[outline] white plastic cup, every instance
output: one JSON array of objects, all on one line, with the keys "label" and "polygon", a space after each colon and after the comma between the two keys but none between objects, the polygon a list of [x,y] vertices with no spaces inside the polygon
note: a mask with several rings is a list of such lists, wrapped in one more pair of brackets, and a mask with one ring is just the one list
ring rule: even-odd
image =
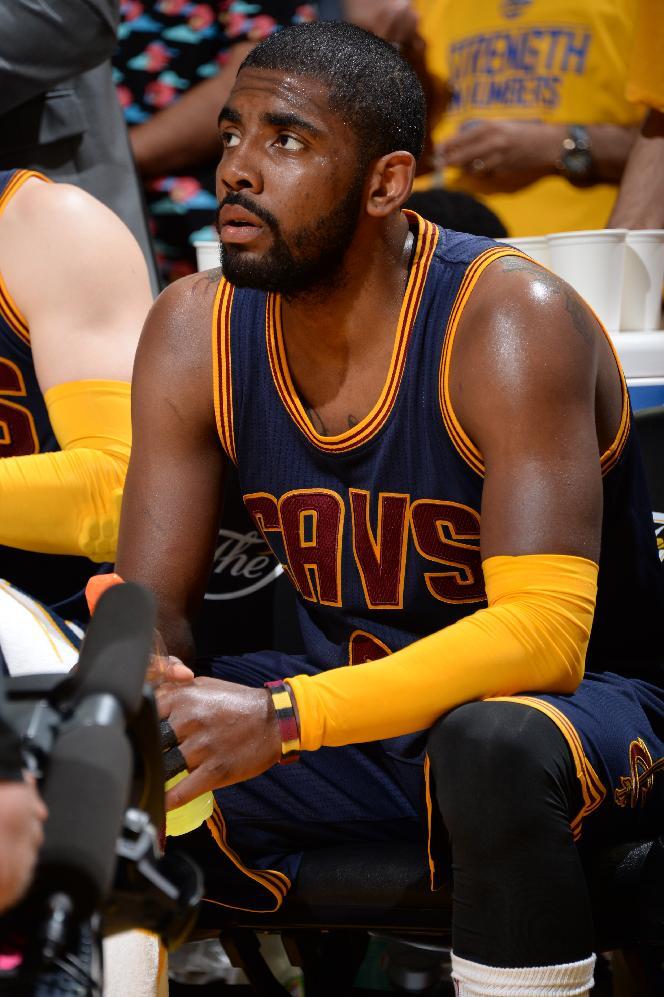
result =
[{"label": "white plastic cup", "polygon": [[510,245],[524,253],[538,263],[550,269],[550,260],[547,240],[547,236],[530,236],[532,237],[500,238],[495,241]]},{"label": "white plastic cup", "polygon": [[626,236],[624,285],[621,312],[621,322],[620,327],[622,331],[647,331],[659,329],[661,324],[662,288],[664,281],[664,230],[658,229],[649,230],[629,230]]},{"label": "white plastic cup", "polygon": [[608,330],[615,331],[620,328],[621,306],[623,282],[626,229],[604,229],[600,230],[585,230],[550,234],[547,239],[552,270],[575,288],[591,307]]},{"label": "white plastic cup", "polygon": [[220,267],[220,244],[218,240],[209,241],[195,241],[194,245],[196,252],[198,270],[203,271]]}]

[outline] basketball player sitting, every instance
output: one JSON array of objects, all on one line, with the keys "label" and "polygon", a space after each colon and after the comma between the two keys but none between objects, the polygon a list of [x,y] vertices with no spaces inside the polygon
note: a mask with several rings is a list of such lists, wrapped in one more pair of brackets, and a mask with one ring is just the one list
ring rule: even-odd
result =
[{"label": "basketball player sitting", "polygon": [[[606,333],[573,289],[511,248],[436,227],[401,207],[408,196],[423,137],[424,109],[418,80],[392,47],[350,25],[319,23],[283,30],[256,47],[244,62],[219,122],[223,149],[218,174],[223,269],[183,279],[163,293],[147,320],[134,371],[134,439],[121,522],[118,572],[155,590],[169,652],[193,659],[190,623],[206,579],[222,498],[225,467],[236,463],[246,505],[296,589],[306,655],[297,658],[271,652],[214,659],[210,675],[158,688],[160,713],[170,726],[170,762],[190,772],[166,797],[171,808],[214,788],[218,807],[208,825],[219,847],[208,865],[208,894],[232,906],[270,911],[280,906],[306,849],[332,841],[417,839],[428,784],[432,883],[454,870],[453,972],[461,995],[582,995],[593,987],[593,926],[576,842],[632,840],[663,829],[664,691],[659,623],[664,602],[661,573],[623,375]],[[635,777],[631,760],[637,750],[648,778]]]}]

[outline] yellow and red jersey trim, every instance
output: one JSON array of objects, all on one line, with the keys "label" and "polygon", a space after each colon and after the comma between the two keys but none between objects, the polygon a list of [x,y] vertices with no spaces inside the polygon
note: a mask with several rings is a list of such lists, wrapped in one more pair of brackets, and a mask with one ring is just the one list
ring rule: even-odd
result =
[{"label": "yellow and red jersey trim", "polygon": [[413,261],[401,309],[389,371],[381,395],[370,413],[355,426],[341,434],[328,437],[319,435],[311,425],[291,378],[285,350],[281,316],[281,298],[277,295],[269,294],[266,309],[266,336],[267,350],[274,383],[288,413],[300,430],[318,449],[331,453],[343,453],[362,445],[375,436],[385,423],[394,405],[405,367],[407,351],[430,265],[439,235],[438,227],[411,212],[405,212],[418,226],[418,237]]},{"label": "yellow and red jersey trim", "polygon": [[212,315],[213,390],[216,422],[218,433],[224,450],[231,461],[237,465],[234,422],[231,356],[231,339],[230,335],[232,304],[235,288],[222,277],[215,296]]},{"label": "yellow and red jersey trim", "polygon": [[570,749],[573,759],[582,794],[583,804],[579,813],[569,822],[574,841],[578,841],[582,833],[582,823],[584,819],[598,809],[606,797],[607,791],[585,754],[579,734],[567,716],[549,702],[533,696],[516,696],[491,697],[491,701],[503,701],[519,703],[538,710],[550,718],[560,730]]},{"label": "yellow and red jersey trim", "polygon": [[[29,346],[30,342],[29,330],[27,321],[14,301],[0,273],[0,313],[14,333]],[[30,170],[17,170],[15,174],[0,195],[0,216],[16,192],[32,177],[48,183],[52,182],[47,177],[38,172]]]},{"label": "yellow and red jersey trim", "polygon": [[9,327],[25,344],[30,345],[30,338],[28,325],[25,318],[18,308],[10,294],[1,274],[0,275],[0,315],[5,321]]},{"label": "yellow and red jersey trim", "polygon": [[450,396],[449,382],[451,358],[456,334],[462,313],[480,276],[491,263],[503,256],[519,256],[528,259],[525,255],[511,248],[495,247],[482,252],[468,267],[458,291],[449,317],[440,364],[439,385],[439,401],[444,424],[453,444],[464,461],[478,474],[483,476],[485,470],[482,455],[464,431],[454,411]]},{"label": "yellow and red jersey trim", "polygon": [[620,423],[615,438],[611,444],[600,457],[601,471],[604,477],[617,463],[623,451],[629,435],[630,427],[630,412],[629,395],[623,370],[617,352],[609,334],[599,319],[597,319],[613,354],[620,377],[622,398],[621,416]]},{"label": "yellow and red jersey trim", "polygon": [[220,906],[238,910],[261,913],[271,913],[277,911],[281,906],[285,897],[291,886],[291,880],[284,874],[277,870],[256,870],[247,868],[228,842],[226,825],[218,805],[215,800],[213,812],[207,822],[208,827],[217,845],[230,861],[246,876],[264,888],[272,896],[274,901],[273,906],[256,908],[242,907],[206,897],[206,901]]},{"label": "yellow and red jersey trim", "polygon": [[431,790],[431,771],[429,755],[426,754],[424,760],[424,773],[425,795],[427,815],[427,853],[430,883],[430,888],[434,893],[438,888],[438,872],[433,854],[432,843],[433,804]]}]

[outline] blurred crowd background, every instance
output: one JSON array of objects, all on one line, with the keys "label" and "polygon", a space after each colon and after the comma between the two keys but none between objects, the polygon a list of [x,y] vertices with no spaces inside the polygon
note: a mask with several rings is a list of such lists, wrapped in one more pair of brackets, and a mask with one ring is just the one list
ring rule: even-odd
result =
[{"label": "blurred crowd background", "polygon": [[[553,231],[602,228],[608,224],[658,228],[662,221],[631,203],[612,217],[619,185],[641,129],[641,142],[662,146],[664,18],[660,0],[382,0],[321,0],[320,4],[283,0],[66,0],[23,0],[0,9],[0,168],[29,167],[77,183],[108,204],[127,221],[148,254],[156,259],[155,288],[196,270],[194,240],[214,237],[215,167],[220,146],[215,121],[242,59],[258,41],[285,26],[318,18],[345,19],[369,29],[397,45],[415,67],[425,87],[429,108],[429,137],[419,170],[414,207],[449,227],[495,236],[532,236]],[[661,189],[647,195],[662,202]]]}]

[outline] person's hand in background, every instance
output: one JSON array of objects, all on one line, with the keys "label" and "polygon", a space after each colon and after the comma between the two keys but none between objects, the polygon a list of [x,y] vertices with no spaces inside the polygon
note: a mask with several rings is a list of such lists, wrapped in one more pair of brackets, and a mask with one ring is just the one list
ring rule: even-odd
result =
[{"label": "person's hand in background", "polygon": [[38,852],[43,842],[43,826],[49,813],[39,795],[32,777],[26,776],[23,781],[0,781],[0,914],[16,904],[26,892],[31,880]]},{"label": "person's hand in background", "polygon": [[490,175],[501,178],[517,175],[539,175],[554,172],[559,159],[566,130],[564,125],[506,120],[478,120],[464,126],[436,148],[444,166],[456,166],[473,175]]},{"label": "person's hand in background", "polygon": [[[458,167],[479,179],[487,177],[501,181],[512,181],[517,188],[542,176],[560,173],[562,167],[563,143],[568,136],[570,126],[565,124],[527,121],[478,119],[465,124],[435,148],[436,163],[441,167]],[[586,126],[592,160],[592,173],[583,181],[594,183],[619,180],[636,133],[634,128],[605,123]]]}]

